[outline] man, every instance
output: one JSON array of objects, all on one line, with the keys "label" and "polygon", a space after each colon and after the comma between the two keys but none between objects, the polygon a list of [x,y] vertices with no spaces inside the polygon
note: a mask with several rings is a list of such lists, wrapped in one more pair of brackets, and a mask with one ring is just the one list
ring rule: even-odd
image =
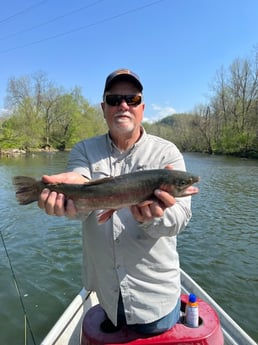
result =
[{"label": "man", "polygon": [[[96,212],[92,212],[83,223],[83,248],[84,282],[86,289],[96,291],[99,301],[107,316],[101,327],[103,331],[110,332],[117,330],[125,323],[139,333],[156,334],[169,330],[178,320],[180,313],[180,274],[178,254],[176,248],[176,235],[183,230],[191,218],[190,197],[176,199],[163,190],[155,190],[157,200],[147,205],[140,204],[116,211],[110,220],[101,225],[97,223]],[[107,134],[80,141],[71,151],[68,166],[69,172],[57,175],[43,176],[43,181],[49,183],[63,182],[70,183],[84,183],[89,180],[118,175],[145,169],[172,168],[185,171],[185,165],[182,155],[174,144],[158,137],[147,134],[142,126],[144,107],[141,81],[135,73],[126,69],[121,69],[110,74],[106,79],[103,98],[101,105],[109,130]],[[51,215],[74,217],[76,213],[76,208],[72,200],[65,201],[64,195],[45,189],[42,193],[38,205]]]}]

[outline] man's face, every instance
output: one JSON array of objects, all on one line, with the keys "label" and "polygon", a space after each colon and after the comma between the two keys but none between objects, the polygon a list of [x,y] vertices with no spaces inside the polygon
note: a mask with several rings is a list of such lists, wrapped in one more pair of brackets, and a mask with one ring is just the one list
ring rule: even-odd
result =
[{"label": "man's face", "polygon": [[[120,104],[114,105],[109,105],[106,97],[101,104],[103,112],[111,134],[115,135],[124,134],[128,134],[132,133],[137,130],[140,126],[143,118],[144,105],[142,102],[138,105],[130,105],[130,100],[127,105],[126,99],[120,100]],[[133,84],[129,82],[125,81],[119,81],[112,86],[111,89],[106,92],[105,95],[141,95],[137,87]]]}]

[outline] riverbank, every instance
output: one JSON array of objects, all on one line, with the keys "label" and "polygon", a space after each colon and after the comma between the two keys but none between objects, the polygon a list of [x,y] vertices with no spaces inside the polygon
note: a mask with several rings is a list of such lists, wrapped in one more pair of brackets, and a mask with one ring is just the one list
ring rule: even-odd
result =
[{"label": "riverbank", "polygon": [[31,149],[27,150],[21,149],[1,149],[0,147],[0,158],[3,157],[14,157],[22,155],[37,153],[48,152],[59,152],[59,150],[50,148],[51,147],[45,147],[47,148],[35,149]]},{"label": "riverbank", "polygon": [[[13,148],[5,149],[1,149],[0,147],[0,160],[1,158],[2,157],[15,157],[28,154],[42,153],[53,152],[69,152],[70,150],[71,149],[60,150],[49,147],[51,146],[46,146],[46,147],[39,149],[34,149],[36,148],[24,150],[26,149],[22,149]],[[211,156],[224,156],[240,158],[245,159],[258,159],[258,152],[254,151],[253,151],[248,154],[236,153],[234,154],[212,153]],[[195,153],[199,154],[203,154],[201,152],[188,152],[195,154]],[[208,153],[203,153],[205,155]]]}]

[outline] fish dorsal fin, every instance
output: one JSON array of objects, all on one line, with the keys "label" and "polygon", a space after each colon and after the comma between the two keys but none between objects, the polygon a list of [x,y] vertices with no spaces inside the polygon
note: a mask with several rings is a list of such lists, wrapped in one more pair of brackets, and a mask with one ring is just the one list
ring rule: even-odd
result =
[{"label": "fish dorsal fin", "polygon": [[111,176],[109,177],[105,177],[100,179],[87,181],[85,184],[86,185],[99,185],[107,182],[114,179],[115,178]]}]

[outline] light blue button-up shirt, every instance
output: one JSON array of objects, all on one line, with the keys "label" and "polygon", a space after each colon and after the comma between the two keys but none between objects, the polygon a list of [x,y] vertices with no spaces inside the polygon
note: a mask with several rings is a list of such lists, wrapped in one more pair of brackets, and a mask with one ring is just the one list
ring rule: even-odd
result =
[{"label": "light blue button-up shirt", "polygon": [[[165,210],[164,216],[146,224],[138,224],[127,207],[116,211],[110,220],[103,224],[99,225],[96,219],[96,213],[92,212],[83,223],[83,276],[86,289],[96,291],[100,303],[113,323],[117,323],[117,307],[120,290],[122,295],[126,318],[128,324],[147,323],[154,321],[168,314],[175,306],[180,295],[180,274],[178,254],[176,248],[176,236],[187,224],[191,217],[191,197],[177,198],[177,203],[172,207]],[[158,137],[150,135],[143,130],[140,140],[128,151],[121,153],[113,144],[108,134],[84,140],[76,145],[71,152],[68,167],[68,171],[76,171],[90,179],[95,179],[128,173],[132,171],[163,168],[168,164],[172,164],[173,168],[179,170],[185,170],[185,165],[182,155],[174,144]]]}]

